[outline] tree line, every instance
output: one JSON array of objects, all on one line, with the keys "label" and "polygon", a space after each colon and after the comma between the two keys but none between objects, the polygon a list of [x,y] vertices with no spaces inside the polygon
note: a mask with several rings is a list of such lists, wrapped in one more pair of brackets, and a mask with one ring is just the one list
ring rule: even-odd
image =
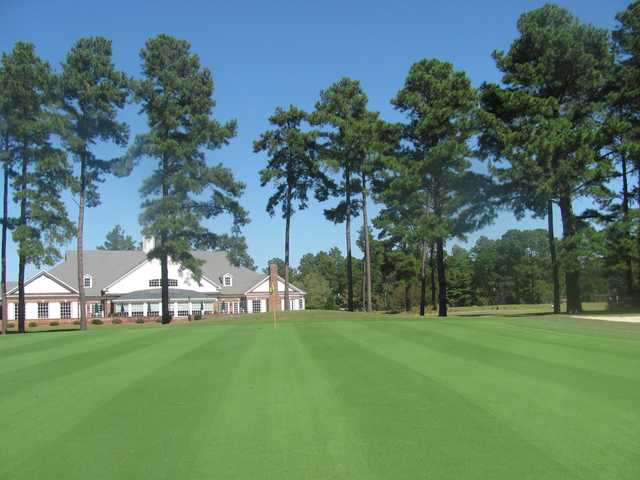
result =
[{"label": "tree line", "polygon": [[[255,151],[268,153],[268,164],[261,172],[262,184],[276,187],[266,209],[272,215],[279,204],[286,223],[284,276],[288,284],[291,219],[295,209],[304,209],[312,193],[318,201],[337,199],[337,206],[324,210],[327,220],[345,225],[346,242],[344,308],[353,311],[356,294],[352,248],[352,219],[362,213],[362,305],[371,312],[374,277],[420,278],[420,313],[424,315],[430,287],[440,316],[445,316],[453,298],[454,271],[447,273],[446,244],[493,222],[499,210],[511,210],[519,219],[526,214],[548,219],[547,242],[554,312],[559,313],[563,288],[569,313],[581,312],[585,279],[583,273],[595,235],[600,237],[598,251],[609,279],[608,288],[637,299],[640,268],[640,183],[630,184],[640,170],[639,140],[640,2],[635,1],[616,16],[618,26],[613,32],[581,22],[565,8],[549,4],[523,14],[517,22],[518,36],[506,50],[495,50],[492,56],[502,76],[500,84],[486,82],[474,89],[465,72],[442,60],[424,59],[412,65],[402,88],[390,102],[406,119],[399,123],[387,122],[367,107],[368,99],[359,82],[345,77],[321,92],[312,112],[305,112],[294,106],[279,108],[269,120],[272,126],[254,145]],[[372,226],[385,246],[390,268],[374,267]],[[367,204],[372,200],[380,205],[380,212],[370,223]],[[560,241],[554,230],[554,211],[559,210],[562,229]],[[578,213],[576,201],[589,198],[595,206]],[[326,260],[337,260],[337,251],[319,253]],[[453,249],[449,263],[460,257],[461,249]],[[334,289],[338,278],[324,277]],[[498,271],[486,271],[487,278],[496,276]],[[537,292],[530,300],[543,298]]]},{"label": "tree line", "polygon": [[[554,308],[559,312],[561,289],[564,284],[568,313],[581,311],[584,247],[594,229],[602,234],[608,274],[626,295],[638,291],[640,232],[638,221],[640,184],[631,182],[639,170],[638,134],[640,99],[636,85],[640,76],[640,2],[635,1],[617,15],[618,26],[612,32],[581,22],[567,10],[552,4],[524,13],[517,22],[518,36],[506,50],[496,50],[492,56],[502,76],[500,84],[485,83],[475,89],[466,74],[444,60],[424,59],[411,66],[403,86],[390,101],[405,121],[390,123],[368,107],[368,98],[359,81],[345,77],[321,91],[312,112],[295,107],[278,108],[269,119],[271,128],[254,141],[254,151],[268,155],[268,165],[260,171],[261,184],[275,189],[266,206],[269,214],[281,213],[285,221],[284,283],[289,284],[292,218],[296,210],[305,209],[311,199],[337,201],[325,211],[326,220],[345,225],[345,309],[354,310],[357,290],[352,242],[354,217],[362,216],[362,302],[367,311],[373,310],[375,278],[413,276],[417,265],[421,314],[425,311],[429,294],[438,302],[438,315],[445,316],[453,294],[447,272],[447,244],[493,222],[500,209],[546,218]],[[113,65],[111,41],[101,37],[82,38],[72,46],[58,70],[37,56],[34,45],[22,41],[2,57],[0,68],[0,151],[3,174],[2,261],[2,330],[6,327],[6,245],[9,232],[18,246],[18,330],[24,332],[25,266],[51,264],[60,258],[59,245],[76,237],[81,328],[86,328],[83,257],[84,212],[100,203],[99,185],[112,175],[127,176],[140,161],[152,162],[153,172],[141,185],[143,234],[158,239],[148,257],[161,261],[163,322],[169,322],[167,270],[169,257],[200,278],[202,265],[189,251],[197,248],[226,249],[235,263],[253,266],[240,229],[250,221],[239,201],[245,187],[226,166],[208,164],[204,152],[224,147],[236,134],[237,121],[222,123],[214,118],[213,77],[187,42],[163,34],[148,40],[140,52],[142,75],[135,79]],[[128,125],[117,117],[127,103],[138,104],[149,129],[131,139]],[[229,233],[209,232],[202,221],[227,214],[233,224]],[[124,149],[118,158],[99,158],[95,145],[107,142]],[[77,221],[72,221],[60,195],[71,191],[79,205]],[[375,265],[376,242],[384,242],[388,269]],[[595,207],[578,213],[575,201],[591,199]],[[563,236],[556,240],[554,210],[559,210]],[[10,190],[19,214],[11,219],[8,206]],[[369,218],[369,205],[373,201],[381,207],[375,218]]]}]

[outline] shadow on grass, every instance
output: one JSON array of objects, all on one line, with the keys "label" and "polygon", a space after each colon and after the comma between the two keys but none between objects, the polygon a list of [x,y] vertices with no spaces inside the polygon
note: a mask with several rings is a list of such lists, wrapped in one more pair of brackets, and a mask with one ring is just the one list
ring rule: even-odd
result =
[{"label": "shadow on grass", "polygon": [[[75,331],[79,331],[79,328],[68,327],[68,328],[47,329],[43,329],[33,330],[29,329],[24,332],[24,334],[28,334],[51,333],[61,333]],[[6,335],[18,335],[22,334],[15,330],[8,330]]]}]

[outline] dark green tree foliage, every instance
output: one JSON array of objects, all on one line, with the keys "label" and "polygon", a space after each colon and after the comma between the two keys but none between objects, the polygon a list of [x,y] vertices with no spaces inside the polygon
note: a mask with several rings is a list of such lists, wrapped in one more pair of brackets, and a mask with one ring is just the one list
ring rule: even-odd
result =
[{"label": "dark green tree foliage", "polygon": [[13,199],[19,206],[19,217],[16,221],[12,239],[18,244],[19,269],[18,278],[19,295],[18,320],[18,331],[25,332],[25,293],[24,286],[26,264],[32,264],[38,267],[44,264],[51,265],[60,258],[59,245],[69,240],[73,234],[73,227],[59,194],[69,186],[71,169],[65,154],[54,146],[52,135],[56,132],[60,122],[54,111],[56,99],[55,78],[48,63],[38,58],[33,45],[28,43],[18,42],[11,53],[2,55],[2,67],[5,73],[0,79],[0,89],[3,93],[2,114],[8,140],[14,148],[13,153],[16,164],[16,173],[12,179]]},{"label": "dark green tree foliage", "polygon": [[281,205],[282,215],[285,220],[285,256],[283,277],[285,281],[285,310],[289,310],[290,306],[289,298],[290,236],[291,218],[296,209],[301,210],[307,208],[309,191],[314,189],[316,198],[321,201],[326,200],[331,183],[323,172],[317,159],[317,149],[316,144],[317,132],[303,130],[304,124],[308,119],[307,113],[291,105],[287,110],[278,107],[268,121],[276,128],[262,134],[259,140],[254,143],[254,152],[266,152],[269,157],[267,167],[260,171],[261,187],[273,182],[275,191],[268,201],[266,210],[273,217],[276,206]]},{"label": "dark green tree foliage", "polygon": [[316,273],[320,275],[328,282],[330,290],[330,295],[326,300],[324,308],[331,310],[346,306],[346,293],[347,289],[346,274],[346,262],[344,257],[338,248],[334,247],[328,252],[321,251],[314,255],[310,253],[303,255],[299,265],[297,278],[301,278],[301,283],[305,285],[304,279]]},{"label": "dark green tree foliage", "polygon": [[621,192],[611,192],[604,200],[609,216],[606,220],[607,233],[606,237],[607,251],[607,260],[610,274],[623,277],[623,284],[618,289],[629,295],[634,293],[640,286],[640,174],[635,186],[630,184],[632,170],[640,173],[640,2],[632,1],[626,10],[616,15],[619,25],[613,32],[615,51],[617,55],[617,74],[613,80],[609,98],[612,108],[614,139],[613,150],[617,157],[622,186]]},{"label": "dark green tree foliage", "polygon": [[361,189],[359,175],[362,163],[367,153],[367,138],[362,135],[363,125],[372,121],[371,114],[367,109],[368,99],[359,82],[348,78],[343,78],[322,92],[311,119],[314,124],[322,126],[326,129],[320,134],[321,142],[320,154],[323,161],[331,168],[341,173],[341,180],[334,192],[341,198],[336,207],[325,211],[326,218],[336,223],[345,223],[347,275],[347,309],[352,312],[354,308],[353,275],[353,262],[351,244],[351,219],[358,214],[360,203],[354,197]]},{"label": "dark green tree foliage", "polygon": [[474,303],[473,280],[473,267],[469,252],[459,246],[453,245],[451,254],[446,257],[448,296],[448,300],[451,306],[461,307],[462,306],[469,306]]},{"label": "dark green tree foliage", "polygon": [[605,103],[609,74],[614,70],[606,31],[581,23],[567,11],[554,5],[546,5],[521,16],[518,22],[519,37],[514,41],[507,52],[494,52],[494,57],[503,77],[504,88],[493,85],[483,85],[483,107],[491,115],[485,118],[488,133],[481,141],[483,148],[493,152],[497,161],[506,160],[506,164],[497,165],[495,172],[515,194],[515,204],[540,214],[549,200],[559,204],[563,229],[561,264],[565,271],[568,313],[581,311],[580,294],[579,237],[585,218],[574,211],[574,198],[587,194],[611,176],[612,168],[609,158],[601,152],[609,141],[604,129]]},{"label": "dark green tree foliage", "polygon": [[406,115],[407,119],[402,136],[403,148],[399,157],[402,187],[402,191],[417,197],[416,203],[424,204],[418,224],[421,229],[428,225],[435,240],[439,295],[439,316],[447,316],[447,303],[444,246],[448,239],[456,237],[461,238],[491,221],[494,217],[494,206],[490,199],[493,194],[491,180],[483,174],[472,171],[470,159],[472,153],[469,143],[476,130],[477,95],[465,74],[454,70],[452,64],[435,60],[422,60],[412,66],[404,85],[392,102],[397,109]]},{"label": "dark green tree foliage", "polygon": [[139,250],[138,245],[131,236],[125,234],[124,229],[119,225],[115,225],[114,228],[107,233],[105,241],[102,245],[98,246],[97,249],[102,250],[113,250],[117,251],[128,250]]},{"label": "dark green tree foliage", "polygon": [[83,331],[87,326],[83,278],[84,274],[83,251],[85,207],[95,207],[101,203],[97,185],[104,181],[104,176],[113,170],[116,159],[100,159],[92,152],[92,148],[98,141],[108,141],[120,146],[126,146],[128,139],[128,127],[126,123],[117,121],[118,111],[123,108],[129,94],[129,83],[124,73],[118,71],[113,64],[111,41],[101,37],[92,37],[78,40],[71,49],[62,65],[61,90],[65,116],[64,135],[64,143],[67,151],[78,165],[78,175],[75,187],[78,193],[77,254],[77,270],[80,318],[80,327]]},{"label": "dark green tree foliage", "polygon": [[[277,257],[273,257],[268,261],[266,266],[263,268],[262,272],[267,276],[270,272],[270,264],[276,264],[277,266],[278,275],[284,278],[285,268],[285,261]],[[290,275],[293,280],[296,276],[296,272],[294,268],[290,268]]]},{"label": "dark green tree foliage", "polygon": [[[168,259],[178,262],[182,267],[191,271],[197,280],[201,275],[201,262],[190,253],[196,247],[231,251],[231,260],[239,261],[245,244],[238,230],[248,222],[247,214],[237,201],[246,186],[235,180],[231,171],[222,165],[208,166],[203,150],[216,149],[226,145],[235,134],[236,122],[221,124],[210,116],[215,103],[212,98],[213,82],[210,71],[201,66],[198,56],[191,53],[189,43],[164,34],[149,40],[141,51],[143,78],[135,87],[136,97],[148,119],[149,131],[137,137],[130,153],[131,158],[145,156],[157,160],[156,167],[150,177],[145,180],[141,188],[143,211],[140,218],[144,234],[157,239],[156,247],[149,252],[149,258],[161,260],[161,273],[163,322],[170,321],[168,309]],[[232,217],[232,235],[210,233],[201,221],[227,213]]]}]

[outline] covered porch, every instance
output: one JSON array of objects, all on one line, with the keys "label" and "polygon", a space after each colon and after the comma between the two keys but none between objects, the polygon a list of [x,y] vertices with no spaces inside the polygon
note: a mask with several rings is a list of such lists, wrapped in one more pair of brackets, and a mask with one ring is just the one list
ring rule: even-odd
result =
[{"label": "covered porch", "polygon": [[[111,311],[113,315],[125,317],[156,317],[162,315],[161,288],[136,291],[111,300],[112,306]],[[187,317],[197,315],[209,315],[217,312],[217,296],[195,291],[169,288],[169,314],[175,317]]]}]

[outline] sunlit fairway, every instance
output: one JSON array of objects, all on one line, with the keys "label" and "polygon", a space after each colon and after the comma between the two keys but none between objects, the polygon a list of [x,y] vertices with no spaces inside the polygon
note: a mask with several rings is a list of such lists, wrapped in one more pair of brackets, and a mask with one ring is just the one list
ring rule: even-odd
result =
[{"label": "sunlit fairway", "polygon": [[370,315],[312,311],[282,316],[275,330],[269,316],[176,325],[94,327],[88,332],[50,332],[0,338],[0,479],[163,479],[257,478],[282,479],[325,478],[438,479],[640,479],[640,326],[548,316],[430,318],[425,320],[399,315]]}]

